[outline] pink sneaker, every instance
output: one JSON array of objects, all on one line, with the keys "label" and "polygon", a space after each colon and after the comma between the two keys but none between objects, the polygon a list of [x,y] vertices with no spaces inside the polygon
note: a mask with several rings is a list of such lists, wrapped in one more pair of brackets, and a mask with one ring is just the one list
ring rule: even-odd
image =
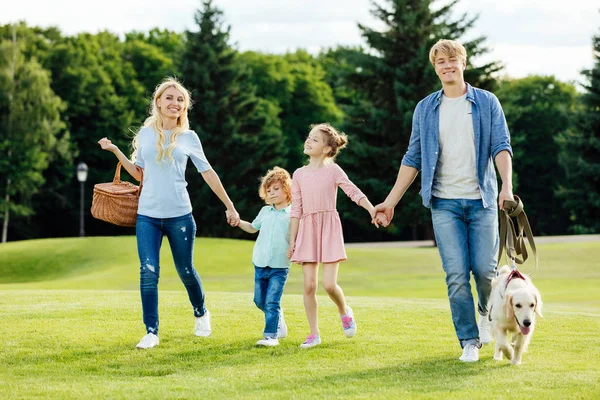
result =
[{"label": "pink sneaker", "polygon": [[322,342],[321,341],[319,336],[314,335],[310,334],[312,335],[307,336],[306,340],[300,345],[300,348],[310,348],[318,345]]},{"label": "pink sneaker", "polygon": [[349,306],[346,315],[342,316],[341,319],[344,335],[348,338],[355,336],[357,329],[356,323],[354,319],[353,311]]}]

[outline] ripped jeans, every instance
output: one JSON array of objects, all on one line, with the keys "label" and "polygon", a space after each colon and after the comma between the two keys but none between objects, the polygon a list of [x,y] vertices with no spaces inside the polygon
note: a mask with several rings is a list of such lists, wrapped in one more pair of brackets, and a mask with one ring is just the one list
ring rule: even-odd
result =
[{"label": "ripped jeans", "polygon": [[186,289],[196,317],[202,317],[206,312],[204,294],[200,278],[193,265],[193,252],[196,230],[196,225],[191,213],[178,217],[161,219],[138,215],[136,225],[136,234],[138,250],[140,261],[140,284],[143,318],[147,333],[158,334],[159,323],[158,312],[158,283],[160,275],[160,250],[164,234],[168,238],[176,270]]}]

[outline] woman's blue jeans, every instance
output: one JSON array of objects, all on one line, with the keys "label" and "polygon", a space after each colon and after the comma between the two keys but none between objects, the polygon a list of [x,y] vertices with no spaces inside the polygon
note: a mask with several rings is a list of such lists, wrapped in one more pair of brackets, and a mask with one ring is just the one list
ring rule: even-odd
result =
[{"label": "woman's blue jeans", "polygon": [[147,332],[157,334],[159,326],[158,309],[158,283],[160,275],[160,250],[164,234],[168,238],[176,270],[186,289],[196,317],[202,317],[206,312],[204,294],[200,278],[193,264],[193,253],[196,230],[196,225],[191,213],[180,217],[168,218],[154,218],[141,215],[137,215],[136,230],[137,243],[140,262],[140,287],[143,315],[143,319]]},{"label": "woman's blue jeans", "polygon": [[487,315],[487,306],[491,291],[491,282],[494,276],[497,262],[496,258],[499,244],[498,223],[498,209],[493,206],[484,208],[481,200],[459,199],[445,199],[433,197],[431,206],[432,220],[438,248],[445,273],[452,318],[456,333],[462,347],[468,344],[473,344],[480,348],[479,331],[475,316],[474,301],[471,290],[470,277],[473,274],[478,296],[478,311],[481,316]]}]

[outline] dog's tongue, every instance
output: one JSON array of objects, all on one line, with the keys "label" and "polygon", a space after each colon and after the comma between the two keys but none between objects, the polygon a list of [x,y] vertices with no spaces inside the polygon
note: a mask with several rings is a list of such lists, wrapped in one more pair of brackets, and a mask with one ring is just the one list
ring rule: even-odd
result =
[{"label": "dog's tongue", "polygon": [[528,327],[521,326],[519,325],[520,330],[523,335],[526,335],[530,333],[530,328]]}]

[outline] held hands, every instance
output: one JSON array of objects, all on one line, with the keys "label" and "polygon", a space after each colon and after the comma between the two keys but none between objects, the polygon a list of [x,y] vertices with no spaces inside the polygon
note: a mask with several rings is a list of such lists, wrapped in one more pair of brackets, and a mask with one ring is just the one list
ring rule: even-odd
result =
[{"label": "held hands", "polygon": [[372,223],[377,227],[380,225],[386,228],[392,220],[394,215],[394,206],[390,205],[385,202],[383,202],[374,207],[374,215],[372,219]]},{"label": "held hands", "polygon": [[118,149],[118,147],[116,145],[112,144],[111,140],[110,140],[105,137],[101,139],[98,142],[103,150],[109,151],[113,153],[117,151]]},{"label": "held hands", "polygon": [[233,208],[229,209],[227,209],[225,213],[226,215],[227,223],[231,225],[232,227],[236,227],[239,225],[240,221],[240,217],[238,212]]},{"label": "held hands", "polygon": [[512,188],[503,185],[500,192],[498,202],[500,210],[504,210],[504,201],[508,200],[513,201],[514,201],[514,197],[512,192]]},{"label": "held hands", "polygon": [[291,259],[292,256],[295,248],[295,243],[290,243],[290,245],[287,251],[286,255],[288,259]]}]

